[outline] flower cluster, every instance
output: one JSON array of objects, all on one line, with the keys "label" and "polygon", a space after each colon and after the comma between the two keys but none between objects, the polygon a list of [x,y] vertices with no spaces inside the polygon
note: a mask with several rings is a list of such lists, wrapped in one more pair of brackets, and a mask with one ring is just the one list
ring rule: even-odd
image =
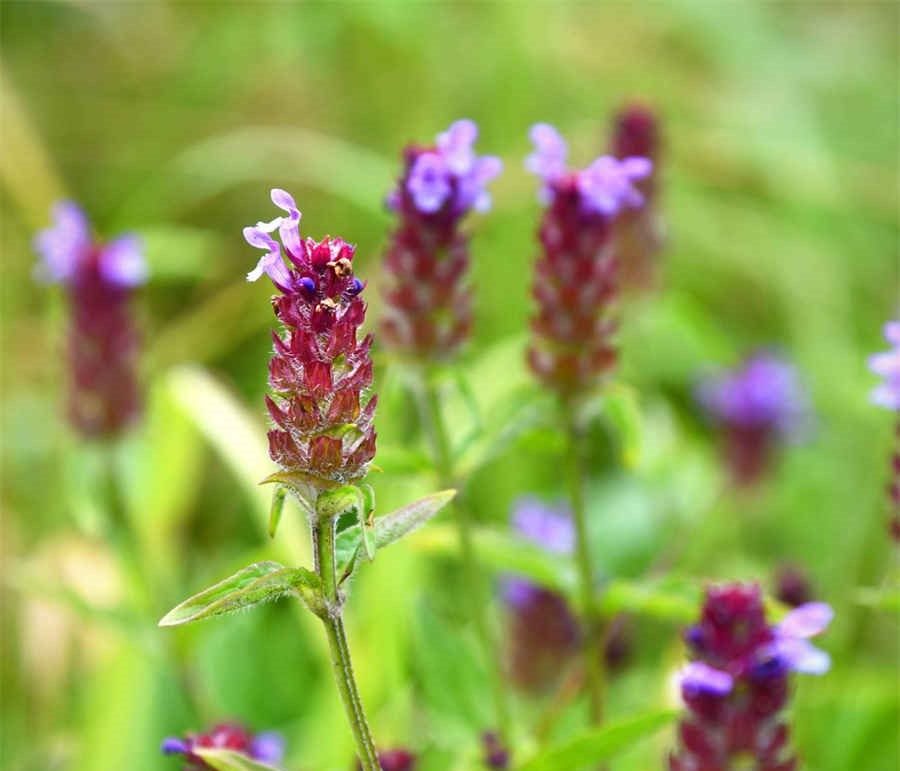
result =
[{"label": "flower cluster", "polygon": [[540,198],[547,205],[539,231],[542,252],[536,264],[533,292],[539,310],[532,322],[534,336],[528,353],[530,366],[541,381],[562,395],[569,396],[584,390],[611,369],[617,359],[612,337],[617,325],[613,310],[618,291],[618,260],[612,235],[614,221],[622,211],[641,207],[646,199],[635,184],[650,175],[653,166],[648,158],[601,156],[583,170],[569,170],[566,165],[567,149],[565,142],[554,128],[546,124],[537,124],[530,132],[535,151],[526,161],[526,167],[542,179]]},{"label": "flower cluster", "polygon": [[779,624],[772,626],[766,622],[761,592],[756,585],[732,584],[708,589],[699,623],[686,631],[685,638],[694,659],[682,669],[680,679],[681,693],[688,711],[679,727],[680,747],[669,758],[670,771],[721,771],[742,760],[758,771],[793,771],[797,763],[789,748],[788,729],[782,719],[782,711],[789,698],[788,679],[791,672],[823,674],[830,664],[827,654],[811,645],[808,639],[824,631],[834,616],[830,607],[822,603],[808,603],[789,612]]},{"label": "flower cluster", "polygon": [[85,213],[73,202],[60,202],[53,209],[53,225],[36,236],[34,247],[42,259],[36,274],[43,280],[62,284],[67,291],[71,313],[68,340],[69,396],[68,414],[73,425],[82,435],[92,438],[117,436],[134,420],[140,412],[140,399],[136,375],[138,339],[129,307],[133,290],[146,280],[146,269],[139,241],[133,236],[125,235],[105,244],[95,242]]},{"label": "flower cluster", "polygon": [[808,412],[807,397],[791,364],[771,354],[759,353],[750,357],[736,370],[711,377],[700,384],[697,395],[701,405],[722,432],[726,461],[737,484],[748,485],[758,481],[768,468],[774,451],[782,441],[794,434],[801,427]]},{"label": "flower cluster", "polygon": [[255,735],[238,723],[222,723],[203,733],[189,735],[183,738],[177,737],[166,738],[161,745],[162,752],[167,755],[182,755],[185,760],[184,771],[201,771],[214,768],[195,753],[199,749],[218,749],[229,750],[265,764],[276,764],[281,762],[284,754],[284,741],[282,736],[275,732],[263,732]]},{"label": "flower cluster", "polygon": [[642,207],[627,209],[618,217],[614,227],[615,252],[620,262],[621,283],[624,289],[647,289],[656,285],[658,272],[657,257],[664,244],[664,226],[657,206],[660,141],[657,118],[652,110],[640,104],[633,104],[625,107],[615,116],[610,145],[610,153],[617,158],[645,157],[653,162],[653,170],[649,175],[637,181],[635,186],[644,197],[645,203]]},{"label": "flower cluster", "polygon": [[460,220],[471,210],[483,212],[490,208],[491,200],[485,186],[501,172],[501,160],[492,156],[476,156],[473,145],[477,137],[477,127],[471,120],[459,120],[438,136],[433,147],[410,146],[406,149],[404,170],[397,187],[388,197],[388,205],[400,221],[391,236],[384,261],[386,278],[384,315],[382,332],[385,343],[400,353],[417,359],[449,357],[467,339],[471,326],[471,298],[467,280],[469,261],[469,237],[459,229]]},{"label": "flower cluster", "polygon": [[[883,382],[872,392],[872,403],[896,411],[900,417],[900,321],[887,322],[884,328],[884,335],[887,341],[893,347],[888,351],[872,355],[868,361],[871,371],[883,378]],[[891,458],[891,476],[888,488],[888,494],[890,510],[889,531],[895,541],[900,542],[900,421],[898,421],[895,431],[896,446]]]},{"label": "flower cluster", "polygon": [[[300,213],[291,195],[277,188],[271,192],[272,201],[287,214],[244,229],[244,237],[253,246],[267,250],[247,279],[253,281],[266,273],[280,293],[271,299],[276,317],[285,326],[282,334],[273,333],[274,353],[269,364],[269,386],[273,395],[266,397],[268,411],[275,426],[268,434],[270,457],[286,471],[300,472],[322,483],[345,482],[363,477],[376,450],[373,420],[377,397],[367,395],[374,374],[370,356],[371,336],[358,341],[358,329],[365,319],[366,306],[360,295],[365,285],[354,275],[352,262],[356,248],[339,238],[327,237],[318,242],[299,237]],[[269,234],[279,231],[281,246]]]}]

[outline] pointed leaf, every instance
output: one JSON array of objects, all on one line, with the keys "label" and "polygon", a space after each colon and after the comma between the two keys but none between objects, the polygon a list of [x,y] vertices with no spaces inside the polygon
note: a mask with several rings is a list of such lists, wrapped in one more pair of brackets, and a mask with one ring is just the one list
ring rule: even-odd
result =
[{"label": "pointed leaf", "polygon": [[319,579],[315,574],[303,568],[287,568],[275,562],[261,562],[251,565],[179,604],[161,619],[159,626],[176,626],[233,612],[265,602],[274,600],[287,594],[296,593],[314,612],[319,604]]},{"label": "pointed leaf", "polygon": [[597,763],[609,759],[619,752],[629,748],[671,721],[678,713],[672,710],[661,710],[627,719],[592,730],[545,750],[519,767],[518,771],[559,771],[564,768],[573,771],[580,768],[596,767]]},{"label": "pointed leaf", "polygon": [[283,486],[279,486],[274,490],[270,510],[268,529],[269,538],[274,538],[283,512],[286,490]]},{"label": "pointed leaf", "polygon": [[[375,519],[373,530],[376,550],[385,547],[420,527],[433,517],[452,500],[456,494],[456,490],[444,490],[425,497],[406,505],[387,515]],[[338,534],[336,542],[336,555],[339,574],[346,577],[352,570],[352,565],[363,542],[363,535],[359,525],[353,525]]]},{"label": "pointed leaf", "polygon": [[225,749],[211,748],[195,748],[191,752],[204,760],[206,764],[216,771],[278,771],[275,767],[252,759],[240,753]]}]

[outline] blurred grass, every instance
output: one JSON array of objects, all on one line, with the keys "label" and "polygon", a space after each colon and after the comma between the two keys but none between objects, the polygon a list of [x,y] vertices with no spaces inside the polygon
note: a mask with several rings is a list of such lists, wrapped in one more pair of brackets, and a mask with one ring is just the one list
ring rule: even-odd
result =
[{"label": "blurred grass", "polygon": [[[882,490],[890,438],[889,416],[868,406],[864,356],[880,347],[880,324],[898,309],[898,5],[886,3],[765,3],[682,0],[670,4],[356,3],[183,3],[7,2],[0,5],[2,125],[2,458],[3,654],[0,658],[3,765],[12,769],[160,769],[174,767],[155,752],[160,738],[224,716],[286,731],[292,769],[348,769],[349,750],[317,630],[284,605],[165,637],[154,621],[176,601],[246,562],[281,549],[304,549],[298,511],[286,511],[298,535],[267,544],[261,524],[266,493],[250,492],[266,461],[259,443],[270,315],[265,288],[242,283],[255,258],[240,237],[240,227],[269,215],[268,188],[287,187],[297,195],[307,234],[338,233],[359,244],[359,272],[372,283],[370,319],[379,317],[377,263],[389,221],[381,207],[405,141],[428,138],[460,115],[479,121],[482,149],[503,155],[507,170],[495,188],[495,212],[473,221],[478,325],[463,366],[487,425],[535,394],[520,358],[537,213],[533,183],[521,169],[529,123],[549,119],[569,137],[578,163],[601,149],[610,111],[625,98],[639,97],[658,107],[666,123],[665,210],[671,232],[663,295],[627,308],[621,380],[637,392],[640,433],[627,469],[600,428],[594,438],[598,473],[590,489],[598,549],[610,574],[634,578],[670,550],[678,573],[703,578],[768,577],[781,559],[803,564],[839,618],[825,642],[837,664],[828,678],[801,683],[796,696],[797,743],[815,771],[889,771],[898,765],[897,616],[859,601],[859,587],[878,588],[893,559],[883,534]],[[91,576],[99,563],[78,557],[82,538],[110,561],[93,460],[61,426],[63,315],[58,295],[33,283],[30,239],[62,189],[83,203],[104,235],[131,228],[147,236],[152,279],[140,302],[149,404],[145,425],[121,448],[154,611],[129,632],[110,628],[90,590],[76,586],[78,613],[13,581],[27,568],[51,582],[63,557]],[[350,631],[364,696],[380,741],[426,749],[424,769],[473,768],[485,695],[476,646],[452,599],[459,590],[451,558],[412,543],[391,549],[357,578],[350,604]],[[773,479],[752,498],[730,496],[690,397],[697,374],[761,344],[781,346],[800,366],[817,410],[817,425],[807,444],[789,449]],[[523,492],[560,496],[554,428],[536,425],[480,468],[470,482],[472,505],[485,524],[503,525],[512,500]],[[383,511],[433,486],[417,467],[402,378],[379,356],[379,434],[386,473],[373,476]],[[636,661],[613,686],[611,712],[624,718],[670,702],[665,677],[681,656],[675,625],[650,618],[639,622]],[[616,771],[655,769],[672,735],[667,731],[615,760]],[[583,719],[577,708],[556,727],[559,739],[575,734]],[[462,404],[452,406],[462,440],[470,416]],[[532,719],[539,706],[520,698],[519,719]],[[191,688],[186,694],[174,661],[183,661]],[[229,432],[222,409],[244,429]],[[212,373],[174,368],[198,362]]]}]

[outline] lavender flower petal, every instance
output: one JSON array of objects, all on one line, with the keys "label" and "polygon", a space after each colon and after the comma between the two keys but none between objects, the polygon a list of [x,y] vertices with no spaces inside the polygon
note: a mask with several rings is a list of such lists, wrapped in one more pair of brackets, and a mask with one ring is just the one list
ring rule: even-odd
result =
[{"label": "lavender flower petal", "polygon": [[512,517],[513,527],[524,537],[551,552],[557,554],[571,554],[574,548],[575,534],[571,516],[566,507],[550,507],[534,497],[525,497],[516,502]]},{"label": "lavender flower petal", "polygon": [[543,179],[545,183],[549,183],[558,178],[566,172],[566,160],[568,151],[565,141],[554,127],[545,123],[537,123],[530,129],[529,136],[535,148],[534,152],[526,158],[525,165],[526,169]]},{"label": "lavender flower petal", "polygon": [[811,602],[802,605],[788,613],[775,629],[777,635],[788,638],[808,638],[820,634],[828,627],[834,616],[834,610],[826,603],[816,602]]},{"label": "lavender flower petal", "polygon": [[472,120],[462,119],[455,122],[444,132],[438,135],[436,142],[437,149],[443,158],[447,168],[451,173],[457,176],[463,176],[469,173],[475,161],[475,155],[473,146],[478,134],[477,126]]},{"label": "lavender flower petal", "polygon": [[874,404],[893,410],[900,410],[900,321],[891,321],[884,326],[884,337],[893,346],[891,350],[873,355],[868,360],[870,370],[885,380],[874,389],[871,395],[871,400]]},{"label": "lavender flower petal", "polygon": [[84,258],[91,248],[91,236],[89,223],[83,210],[72,201],[63,201],[54,205],[52,213],[54,222],[52,226],[38,233],[34,242],[34,248],[43,259],[39,272],[42,277],[51,282],[65,282],[73,275],[80,260]]},{"label": "lavender flower petal", "polygon": [[791,637],[779,637],[762,651],[763,655],[775,657],[787,668],[798,673],[818,675],[826,673],[830,668],[830,656],[804,639]]},{"label": "lavender flower petal", "polygon": [[283,245],[294,257],[299,257],[303,248],[299,233],[299,225],[301,218],[301,214],[292,196],[284,190],[275,188],[271,190],[270,197],[275,205],[288,212],[288,217],[279,218],[279,233]]},{"label": "lavender flower petal", "polygon": [[268,731],[257,734],[252,741],[250,748],[250,756],[256,760],[269,764],[278,763],[283,759],[285,748],[285,742],[284,738],[280,733],[273,731]]},{"label": "lavender flower petal", "polygon": [[684,693],[689,695],[700,694],[705,694],[717,696],[727,696],[733,688],[734,681],[731,675],[699,661],[689,663],[681,670],[679,678],[681,687]]},{"label": "lavender flower petal", "polygon": [[161,752],[166,755],[181,754],[185,754],[190,751],[190,744],[186,741],[177,737],[166,737],[161,744]]},{"label": "lavender flower petal", "polygon": [[141,241],[136,237],[131,235],[118,238],[104,246],[99,256],[99,264],[100,270],[106,280],[119,286],[131,288],[143,284],[147,277],[147,269],[143,254]]},{"label": "lavender flower petal", "polygon": [[451,193],[451,184],[449,172],[442,156],[436,153],[429,152],[421,155],[416,159],[410,172],[406,187],[417,207],[422,213],[433,214],[441,208]]}]

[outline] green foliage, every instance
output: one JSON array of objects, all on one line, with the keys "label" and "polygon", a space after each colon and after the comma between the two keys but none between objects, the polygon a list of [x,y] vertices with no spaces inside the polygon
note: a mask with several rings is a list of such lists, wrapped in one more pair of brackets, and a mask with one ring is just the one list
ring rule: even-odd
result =
[{"label": "green foliage", "polygon": [[657,731],[675,718],[677,713],[671,710],[662,710],[642,715],[610,724],[602,728],[590,730],[559,745],[548,748],[518,767],[518,771],[557,771],[565,768],[574,771],[586,768],[611,758]]},{"label": "green foliage", "polygon": [[235,612],[288,595],[294,594],[301,598],[312,611],[317,612],[321,603],[319,577],[305,568],[287,568],[276,562],[260,562],[246,567],[229,577],[184,601],[167,613],[159,622],[159,626],[177,626]]}]

